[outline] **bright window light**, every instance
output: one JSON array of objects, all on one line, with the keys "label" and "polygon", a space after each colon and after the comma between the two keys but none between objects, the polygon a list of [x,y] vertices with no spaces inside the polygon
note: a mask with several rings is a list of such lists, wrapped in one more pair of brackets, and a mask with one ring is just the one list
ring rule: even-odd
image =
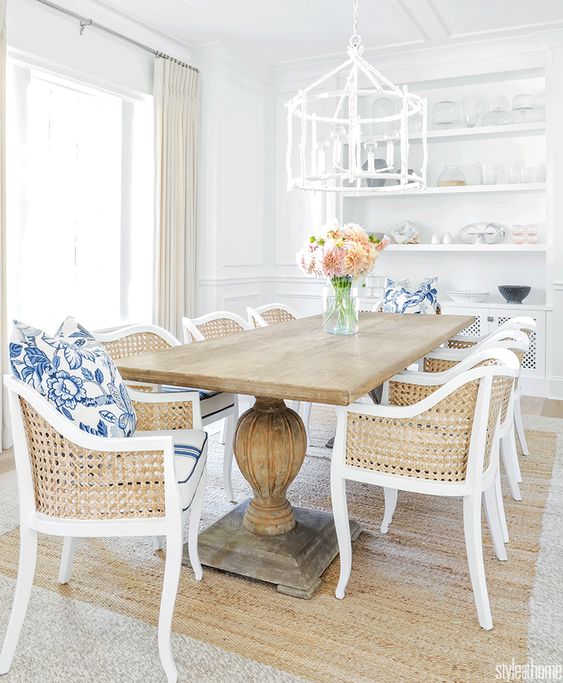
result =
[{"label": "bright window light", "polygon": [[8,312],[11,317],[52,332],[66,315],[73,315],[91,329],[107,328],[128,322],[150,322],[152,318],[154,229],[154,178],[152,100],[128,98],[12,60],[9,70],[7,139],[7,214]]}]

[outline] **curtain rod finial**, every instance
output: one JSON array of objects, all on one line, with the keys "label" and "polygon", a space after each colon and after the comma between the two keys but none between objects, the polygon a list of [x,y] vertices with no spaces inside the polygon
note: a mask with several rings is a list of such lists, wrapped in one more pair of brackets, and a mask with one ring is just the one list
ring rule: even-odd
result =
[{"label": "curtain rod finial", "polygon": [[92,20],[90,19],[88,20],[81,20],[80,23],[80,35],[82,36],[87,28],[92,25]]}]

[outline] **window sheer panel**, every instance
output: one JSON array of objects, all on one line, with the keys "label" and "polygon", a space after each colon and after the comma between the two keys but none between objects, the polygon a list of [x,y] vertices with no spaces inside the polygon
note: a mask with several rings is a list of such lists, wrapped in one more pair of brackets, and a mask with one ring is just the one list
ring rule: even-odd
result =
[{"label": "window sheer panel", "polygon": [[[146,102],[132,102],[116,95],[62,78],[37,69],[15,65],[12,71],[11,126],[17,135],[9,136],[8,165],[10,187],[8,209],[8,296],[12,316],[52,331],[66,315],[74,315],[91,327],[105,327],[135,320],[151,320],[152,297],[132,286],[139,266],[152,281],[153,209],[153,166],[151,162],[152,138],[140,137],[134,123],[137,107],[143,112],[148,107]],[[140,263],[132,253],[132,246],[138,240],[151,252],[151,261]],[[132,221],[136,201],[142,202],[144,220]],[[136,167],[133,158],[138,154],[143,162]]]}]

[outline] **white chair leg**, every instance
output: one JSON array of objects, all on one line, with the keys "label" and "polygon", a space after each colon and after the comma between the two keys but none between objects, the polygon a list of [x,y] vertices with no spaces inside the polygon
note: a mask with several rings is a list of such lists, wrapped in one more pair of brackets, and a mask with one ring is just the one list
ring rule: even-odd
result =
[{"label": "white chair leg", "polygon": [[521,405],[520,396],[514,400],[514,421],[519,441],[524,455],[529,455],[529,452],[526,438],[523,423],[521,411]]},{"label": "white chair leg", "polygon": [[188,554],[195,578],[199,582],[202,578],[202,566],[199,558],[198,545],[199,528],[202,512],[205,490],[206,472],[204,471],[193,499],[189,511],[188,542]]},{"label": "white chair leg", "polygon": [[32,588],[36,564],[37,552],[37,532],[26,526],[20,524],[20,553],[17,579],[13,603],[0,657],[0,675],[6,674],[10,669],[27,609]]},{"label": "white chair leg", "polygon": [[227,419],[223,419],[219,422],[221,422],[220,431],[220,443],[224,445],[225,443],[226,420]]},{"label": "white chair leg", "polygon": [[398,497],[398,490],[386,487],[384,487],[384,496],[385,504],[383,521],[380,528],[381,532],[385,534],[387,533],[395,511]]},{"label": "white chair leg", "polygon": [[470,495],[463,498],[463,509],[465,540],[470,575],[479,622],[483,629],[488,630],[492,629],[492,618],[487,589],[483,559],[481,523],[481,495]]},{"label": "white chair leg", "polygon": [[486,517],[495,553],[498,559],[502,561],[507,560],[507,555],[504,543],[503,535],[496,496],[494,483],[483,495]]},{"label": "white chair leg", "polygon": [[510,491],[513,499],[520,501],[522,498],[518,483],[518,476],[519,468],[517,463],[518,459],[515,442],[514,432],[512,429],[511,432],[501,439],[500,443],[502,458],[509,485]]},{"label": "white chair leg", "polygon": [[331,476],[331,493],[333,514],[339,549],[340,565],[340,575],[335,594],[337,598],[343,599],[345,595],[345,591],[351,572],[352,554],[351,539],[346,496],[346,481],[339,477]]},{"label": "white chair leg", "polygon": [[163,549],[164,545],[164,537],[160,536],[153,536],[152,539],[153,545],[153,549],[155,552]]},{"label": "white chair leg", "polygon": [[77,541],[76,537],[64,537],[63,542],[63,546],[59,571],[58,580],[60,584],[64,584],[68,583],[71,577],[73,563]]},{"label": "white chair leg", "polygon": [[177,669],[173,657],[171,647],[171,625],[181,569],[183,541],[180,529],[177,533],[167,535],[166,559],[158,626],[158,642],[160,659],[167,678],[168,683],[177,683]]},{"label": "white chair leg", "polygon": [[232,484],[232,472],[234,448],[234,437],[236,426],[236,415],[230,415],[226,418],[225,441],[223,464],[223,485],[226,498],[228,502],[235,502]]},{"label": "white chair leg", "polygon": [[501,527],[502,535],[504,543],[509,543],[509,534],[507,525],[501,486],[500,472],[497,471],[494,484],[496,501],[497,501],[497,508]]}]

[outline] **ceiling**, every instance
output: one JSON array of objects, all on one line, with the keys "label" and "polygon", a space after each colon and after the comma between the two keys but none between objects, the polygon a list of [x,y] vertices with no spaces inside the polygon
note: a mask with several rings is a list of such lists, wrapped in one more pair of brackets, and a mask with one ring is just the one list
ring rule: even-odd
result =
[{"label": "ceiling", "polygon": [[[100,4],[115,10],[193,47],[216,41],[227,41],[242,45],[257,54],[270,65],[342,52],[351,33],[352,0],[157,0],[96,0]],[[563,0],[416,0],[360,0],[359,15],[359,31],[366,46],[387,51],[455,44],[563,28]]]}]

